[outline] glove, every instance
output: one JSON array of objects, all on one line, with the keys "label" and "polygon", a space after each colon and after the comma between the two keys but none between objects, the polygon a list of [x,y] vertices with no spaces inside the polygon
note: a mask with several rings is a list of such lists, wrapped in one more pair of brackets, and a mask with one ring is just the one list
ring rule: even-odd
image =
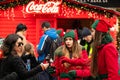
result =
[{"label": "glove", "polygon": [[60,62],[63,63],[67,62],[68,63],[72,62],[71,61],[71,60],[63,56],[63,57],[60,58]]},{"label": "glove", "polygon": [[63,72],[63,73],[60,74],[60,78],[65,78],[74,79],[68,74]]},{"label": "glove", "polygon": [[50,66],[47,68],[47,72],[50,74],[54,74],[56,72],[56,68],[54,66]]},{"label": "glove", "polygon": [[119,76],[120,74],[120,69],[118,72]]},{"label": "glove", "polygon": [[76,71],[74,70],[72,70],[68,72],[69,76],[71,76],[73,78],[77,77],[76,76]]}]

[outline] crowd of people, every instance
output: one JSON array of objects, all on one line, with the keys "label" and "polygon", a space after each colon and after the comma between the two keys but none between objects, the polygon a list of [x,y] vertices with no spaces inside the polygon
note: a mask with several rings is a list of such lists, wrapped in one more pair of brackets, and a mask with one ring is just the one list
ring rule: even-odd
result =
[{"label": "crowd of people", "polygon": [[35,48],[33,44],[27,40],[25,36],[26,36],[27,27],[26,25],[21,23],[17,25],[16,30],[14,34],[9,34],[4,40],[0,49],[2,50],[3,56],[0,60],[0,80],[120,80],[118,57],[119,54],[117,49],[113,43],[111,42],[113,41],[112,37],[109,32],[111,27],[108,23],[103,20],[96,20],[91,26],[90,28],[84,27],[78,34],[77,30],[67,30],[65,33],[63,29],[57,29],[51,28],[51,26],[50,22],[46,21],[42,23],[41,27],[44,32],[42,36],[39,41],[38,46],[36,49],[38,54],[37,58],[34,54],[34,50]]}]

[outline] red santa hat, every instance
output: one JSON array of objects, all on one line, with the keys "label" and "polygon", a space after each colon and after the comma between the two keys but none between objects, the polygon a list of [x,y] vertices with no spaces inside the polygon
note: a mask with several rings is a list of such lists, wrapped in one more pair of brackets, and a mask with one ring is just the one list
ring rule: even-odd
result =
[{"label": "red santa hat", "polygon": [[108,32],[109,28],[113,27],[107,22],[103,20],[96,20],[92,25],[91,27],[97,30],[97,31],[104,32]]},{"label": "red santa hat", "polygon": [[64,35],[64,30],[62,28],[58,28],[60,29],[57,29],[57,34],[61,37],[65,36]]}]

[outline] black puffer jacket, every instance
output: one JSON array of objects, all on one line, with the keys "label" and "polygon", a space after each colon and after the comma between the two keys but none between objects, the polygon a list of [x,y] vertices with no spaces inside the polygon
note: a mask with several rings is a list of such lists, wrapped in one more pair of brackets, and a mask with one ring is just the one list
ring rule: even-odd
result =
[{"label": "black puffer jacket", "polygon": [[8,55],[10,56],[8,56],[4,59],[2,61],[0,68],[0,77],[1,79],[8,75],[9,74],[13,73],[11,72],[16,72],[19,78],[18,80],[25,80],[30,78],[34,76],[38,73],[42,71],[43,71],[41,67],[40,66],[40,65],[37,66],[29,71],[26,69],[25,64],[22,59],[18,56]]}]

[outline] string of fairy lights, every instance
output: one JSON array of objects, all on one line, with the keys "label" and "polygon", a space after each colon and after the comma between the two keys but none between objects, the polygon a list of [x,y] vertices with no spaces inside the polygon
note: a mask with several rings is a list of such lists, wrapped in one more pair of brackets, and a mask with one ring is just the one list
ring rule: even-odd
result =
[{"label": "string of fairy lights", "polygon": [[117,48],[119,51],[120,53],[120,27],[118,28],[117,39]]},{"label": "string of fairy lights", "polygon": [[19,5],[23,5],[27,4],[32,0],[14,0],[14,1],[4,4],[0,4],[0,9],[5,10],[9,8],[13,8]]},{"label": "string of fairy lights", "polygon": [[[71,8],[76,8],[77,10],[81,10],[88,11],[92,13],[94,12],[104,15],[106,15],[108,18],[113,16],[114,14],[112,12],[108,12],[108,11],[104,9],[105,10],[101,9],[100,9],[93,7],[87,6],[89,5],[80,4],[79,0],[72,0],[74,1],[70,0],[62,0],[62,1],[63,4],[66,5]],[[1,10],[5,10],[9,8],[13,8],[19,5],[23,5],[27,4],[31,1],[33,0],[13,0],[15,1],[5,4],[1,5],[3,4],[0,4],[0,8]],[[50,1],[61,1],[61,0],[40,0],[43,1],[45,2]],[[35,0],[35,1],[39,1],[39,0]],[[90,14],[89,13],[89,15],[90,15]]]},{"label": "string of fairy lights", "polygon": [[[117,48],[119,51],[120,53],[120,16],[118,16],[118,27],[119,25],[118,30],[116,38],[117,36]],[[120,12],[120,8],[115,9]]]}]

